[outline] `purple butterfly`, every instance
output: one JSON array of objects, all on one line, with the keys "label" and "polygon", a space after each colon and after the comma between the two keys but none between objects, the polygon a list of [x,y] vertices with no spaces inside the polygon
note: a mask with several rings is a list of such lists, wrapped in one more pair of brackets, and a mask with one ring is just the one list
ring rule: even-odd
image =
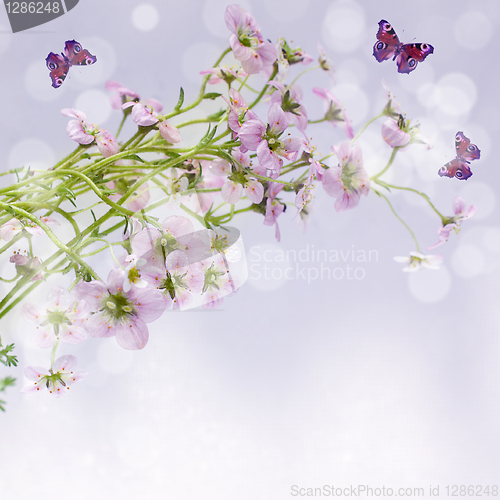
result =
[{"label": "purple butterfly", "polygon": [[56,88],[60,87],[65,79],[71,66],[76,65],[90,65],[95,63],[97,58],[88,52],[88,50],[82,48],[82,45],[74,40],[65,42],[64,54],[59,55],[52,52],[49,53],[46,59],[47,68],[51,71],[49,75],[52,81],[52,86]]},{"label": "purple butterfly", "polygon": [[399,73],[409,73],[417,67],[418,62],[422,62],[429,54],[433,53],[434,49],[432,45],[424,43],[418,43],[402,44],[391,24],[384,20],[379,21],[379,29],[377,35],[378,42],[375,43],[373,50],[374,56],[379,63],[392,57],[397,63]]},{"label": "purple butterfly", "polygon": [[455,177],[460,180],[466,180],[473,175],[469,167],[470,161],[475,160],[480,158],[480,151],[476,145],[471,143],[471,141],[460,130],[455,137],[455,145],[457,157],[439,169],[438,174],[440,176],[445,176],[451,178]]}]

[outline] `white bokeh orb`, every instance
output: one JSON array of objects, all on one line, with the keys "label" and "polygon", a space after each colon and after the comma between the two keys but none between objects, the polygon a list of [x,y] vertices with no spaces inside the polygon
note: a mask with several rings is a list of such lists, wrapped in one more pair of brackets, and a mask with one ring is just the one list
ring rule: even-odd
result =
[{"label": "white bokeh orb", "polygon": [[75,109],[83,111],[86,114],[88,122],[95,123],[100,126],[102,124],[108,119],[112,111],[112,109],[109,97],[106,93],[100,90],[87,90],[79,95],[76,100],[74,106]]},{"label": "white bokeh orb", "polygon": [[331,5],[324,18],[322,29],[322,38],[327,47],[338,52],[346,53],[355,51],[361,44],[366,34],[365,23],[365,13],[363,8],[354,1],[346,0],[339,0]]},{"label": "white bokeh orb", "polygon": [[442,266],[439,270],[427,269],[423,269],[409,273],[408,279],[408,283],[411,294],[418,300],[425,303],[436,303],[446,298],[451,289],[451,277],[447,268]]},{"label": "white bokeh orb", "polygon": [[21,140],[14,145],[10,152],[8,162],[9,168],[31,167],[33,169],[47,169],[54,165],[55,161],[55,157],[51,148],[44,142],[38,139],[33,138]]},{"label": "white bokeh orb", "polygon": [[133,26],[140,31],[151,31],[158,25],[160,18],[158,10],[156,7],[150,4],[141,4],[136,6],[132,12],[131,17]]},{"label": "white bokeh orb", "polygon": [[464,278],[472,278],[479,275],[484,271],[485,265],[485,258],[483,250],[478,245],[472,244],[461,244],[454,252],[451,259],[452,266],[456,274]]},{"label": "white bokeh orb", "polygon": [[484,13],[477,11],[469,11],[462,14],[455,22],[454,30],[455,40],[459,45],[468,49],[475,50],[483,49],[491,40],[494,29],[491,21]]}]

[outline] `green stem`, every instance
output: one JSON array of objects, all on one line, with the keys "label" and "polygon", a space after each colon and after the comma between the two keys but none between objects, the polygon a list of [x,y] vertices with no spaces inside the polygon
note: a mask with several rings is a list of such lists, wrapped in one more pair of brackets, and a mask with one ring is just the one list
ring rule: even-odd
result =
[{"label": "green stem", "polygon": [[387,197],[380,192],[372,188],[376,194],[380,196],[385,199],[395,217],[402,223],[409,232],[411,235],[415,243],[417,252],[420,252],[420,250],[418,242],[415,235],[408,225],[404,222],[404,221],[396,212]]},{"label": "green stem", "polygon": [[394,147],[390,158],[386,166],[377,174],[371,177],[370,178],[371,181],[375,181],[387,171],[391,166],[394,160],[398,150],[400,149],[400,146],[396,146],[398,147]]},{"label": "green stem", "polygon": [[430,198],[424,193],[417,190],[413,188],[406,187],[393,185],[382,181],[375,180],[375,183],[383,187],[401,190],[411,191],[421,196],[430,206],[434,211],[441,219],[444,226],[447,218],[447,217],[443,216],[437,209],[430,200]]},{"label": "green stem", "polygon": [[53,370],[53,366],[55,361],[55,354],[57,350],[59,343],[59,339],[58,337],[53,347],[51,354],[51,370]]},{"label": "green stem", "polygon": [[355,142],[368,126],[373,122],[382,116],[384,116],[384,113],[381,113],[373,118],[367,122],[354,138],[352,139],[350,143],[351,145],[355,143]]},{"label": "green stem", "polygon": [[[266,92],[269,87],[269,84],[266,84],[255,100],[248,108],[251,109],[260,101]],[[278,72],[278,68],[276,64],[271,75],[268,80],[268,81],[272,81],[277,74]]]}]

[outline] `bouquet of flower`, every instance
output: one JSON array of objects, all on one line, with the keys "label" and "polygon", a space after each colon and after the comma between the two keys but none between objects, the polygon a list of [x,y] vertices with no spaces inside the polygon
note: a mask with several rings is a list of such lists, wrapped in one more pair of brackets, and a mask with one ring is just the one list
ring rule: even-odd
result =
[{"label": "bouquet of flower", "polygon": [[[145,348],[149,336],[147,324],[159,318],[167,308],[219,307],[224,297],[233,295],[247,278],[243,243],[239,231],[230,225],[240,213],[254,213],[258,223],[274,227],[276,240],[280,240],[279,220],[285,212],[305,225],[319,185],[333,199],[337,213],[355,208],[371,191],[380,197],[409,231],[415,243],[415,251],[396,260],[407,263],[406,271],[437,267],[442,257],[423,255],[413,232],[395,211],[390,201],[391,190],[408,190],[423,198],[440,218],[439,240],[432,248],[446,242],[452,229],[458,231],[461,221],[473,215],[477,207],[466,209],[464,199],[453,200],[453,216],[442,215],[423,192],[383,181],[384,174],[391,168],[398,153],[417,143],[431,147],[419,132],[419,124],[410,122],[387,87],[387,102],[381,111],[355,134],[345,109],[329,88],[312,87],[313,98],[324,100],[325,114],[311,121],[304,103],[305,95],[296,83],[307,71],[318,70],[330,79],[334,68],[320,45],[318,63],[313,68],[314,57],[280,39],[273,44],[262,34],[256,21],[238,5],[228,5],[225,15],[230,45],[210,69],[205,70],[199,96],[187,105],[182,87],[175,108],[165,114],[159,101],[140,98],[139,94],[112,80],[105,87],[113,93],[112,104],[124,114],[116,135],[88,122],[83,111],[66,108],[61,113],[70,119],[65,131],[78,145],[73,152],[46,171],[21,166],[1,175],[14,177],[14,183],[1,188],[0,252],[6,259],[2,281],[10,287],[0,302],[0,318],[22,301],[21,313],[32,326],[32,341],[41,348],[52,348],[49,369],[29,366],[24,373],[31,382],[22,392],[45,390],[56,396],[66,393],[72,384],[87,377],[84,370],[77,371],[74,355],[55,356],[60,343],[74,345],[92,337],[115,337],[121,347],[132,350]],[[368,126],[383,117],[382,135],[387,145],[387,162],[371,177],[365,171],[359,138]],[[331,146],[331,154],[319,155],[312,134],[322,124],[341,128],[345,141]],[[47,291],[47,302],[34,304],[24,301],[37,286],[50,287],[54,274],[72,278],[69,286],[56,286]],[[207,100],[220,104],[220,110],[203,118],[190,119],[189,112]],[[193,145],[186,144],[190,125],[206,124],[206,129]],[[0,361],[9,366],[17,363],[11,344],[3,349],[0,341]],[[127,140],[118,139],[125,120],[132,120],[136,126],[135,134]],[[222,63],[231,54],[238,63],[230,68]],[[14,382],[9,376],[0,383],[0,391]],[[303,69],[291,81],[289,76],[297,67]],[[102,254],[111,256],[111,269]],[[206,91],[213,83],[219,91]]]}]

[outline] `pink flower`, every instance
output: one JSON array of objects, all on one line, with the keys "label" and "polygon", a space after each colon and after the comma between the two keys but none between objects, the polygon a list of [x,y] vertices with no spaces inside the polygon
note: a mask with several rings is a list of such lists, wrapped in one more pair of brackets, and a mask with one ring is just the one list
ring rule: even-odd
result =
[{"label": "pink flower", "polygon": [[277,56],[277,51],[275,45],[264,39],[260,33],[260,29],[254,18],[238,5],[233,4],[226,8],[225,17],[225,21],[228,28],[232,33],[229,40],[235,58],[241,62],[244,71],[249,75],[258,73],[262,70],[270,69],[276,60]]},{"label": "pink flower", "polygon": [[395,97],[383,78],[382,84],[387,94],[387,102],[383,110],[383,114],[392,118],[398,119],[400,116],[404,116],[405,114],[395,99]]},{"label": "pink flower", "polygon": [[277,220],[279,216],[284,212],[285,206],[280,202],[272,197],[268,197],[266,203],[266,212],[264,220],[264,225],[269,225],[267,226],[275,225],[275,236],[277,241],[280,242],[280,232]]},{"label": "pink flower", "polygon": [[252,203],[259,203],[263,200],[264,190],[262,185],[258,180],[252,179],[243,169],[250,167],[251,163],[250,155],[239,148],[232,151],[232,155],[238,163],[238,167],[235,167],[235,170],[232,174],[229,166],[228,177],[222,187],[221,194],[223,200],[230,204],[234,204],[239,201],[244,193]]},{"label": "pink flower", "polygon": [[100,128],[95,137],[97,146],[99,150],[103,157],[107,158],[118,153],[120,149],[120,147],[115,137],[108,131]]},{"label": "pink flower", "polygon": [[167,255],[176,250],[189,251],[189,247],[194,231],[194,226],[188,218],[174,215],[166,218],[162,224],[163,233],[156,229],[145,228],[137,233],[132,241],[132,249],[135,254],[148,260],[150,264],[161,269],[165,269],[165,260]]},{"label": "pink flower", "polygon": [[[38,257],[31,258],[26,255],[21,255],[18,253],[14,253],[9,260],[10,262],[15,264],[16,271],[19,276],[25,276],[30,274],[41,266],[41,262]],[[38,272],[32,277],[30,281],[34,281],[43,280],[42,272]]]},{"label": "pink flower", "polygon": [[319,161],[312,159],[314,158],[309,158],[310,168],[309,166],[308,180],[308,184],[312,184],[315,175],[317,179],[319,180],[317,181],[322,181],[323,175],[326,171],[326,170]]},{"label": "pink flower", "polygon": [[278,102],[290,122],[294,123],[298,129],[303,132],[307,127],[308,123],[307,112],[305,107],[302,102],[302,98],[300,90],[295,86],[286,87],[280,82],[272,81],[268,83],[280,91],[278,92],[280,93],[274,92],[271,97],[271,102]]},{"label": "pink flower", "polygon": [[84,145],[88,145],[96,141],[99,150],[104,157],[108,157],[116,154],[119,150],[119,146],[117,140],[111,133],[104,129],[100,129],[96,125],[92,125],[86,121],[86,115],[82,112],[74,109],[66,108],[60,111],[65,116],[77,118],[68,122],[66,130],[69,137],[78,143]]},{"label": "pink flower", "polygon": [[67,125],[66,130],[67,133],[70,138],[80,144],[85,145],[91,144],[95,139],[95,135],[99,129],[86,121],[86,115],[82,112],[78,110],[67,108],[60,111],[65,116],[77,118],[74,120],[70,120]]},{"label": "pink flower", "polygon": [[332,80],[334,79],[334,69],[333,64],[331,60],[326,54],[323,47],[319,42],[317,46],[318,50],[319,54],[320,54],[318,60],[321,68],[328,73]]},{"label": "pink flower", "polygon": [[74,383],[87,378],[88,373],[82,370],[74,371],[77,364],[77,357],[70,355],[65,355],[57,359],[49,370],[40,367],[28,366],[24,372],[26,377],[34,383],[25,387],[20,391],[23,393],[29,393],[48,389],[50,394],[56,397],[59,397],[66,393]]},{"label": "pink flower", "polygon": [[203,300],[202,306],[207,309],[211,309],[222,306],[223,297],[234,294],[239,286],[230,275],[225,259],[221,254],[217,254],[210,262],[202,262],[201,264],[204,268],[204,278],[202,290]]},{"label": "pink flower", "polygon": [[[224,97],[229,106],[228,125],[233,132],[233,139],[236,139],[239,135],[240,130],[244,121],[254,118],[258,118],[256,114],[249,110],[245,98],[236,90],[232,88],[229,91],[229,100]],[[246,151],[246,148],[242,148]]]},{"label": "pink flower", "polygon": [[354,135],[351,123],[344,108],[338,99],[326,88],[313,88],[313,92],[327,102],[328,106],[328,109],[325,115],[325,120],[330,121],[336,127],[338,122],[342,125],[347,136],[352,139]]},{"label": "pink flower", "polygon": [[204,276],[202,268],[199,263],[193,263],[189,264],[189,258],[187,254],[180,250],[175,250],[166,257],[165,269],[148,270],[145,274],[145,278],[162,293],[166,297],[169,304],[173,301],[173,309],[186,309],[193,303],[194,295],[200,293],[204,282]]},{"label": "pink flower", "polygon": [[428,247],[429,250],[438,247],[447,241],[452,230],[454,230],[457,235],[459,231],[462,221],[470,218],[477,212],[477,206],[471,205],[465,213],[466,204],[463,198],[457,196],[453,201],[453,210],[456,216],[446,217],[443,221],[443,225],[438,230],[439,239],[438,242]]},{"label": "pink flower", "polygon": [[242,196],[243,192],[243,185],[237,182],[232,181],[228,179],[223,186],[221,192],[222,199],[227,203],[234,204],[238,202]]},{"label": "pink flower", "polygon": [[36,325],[36,332],[32,339],[35,344],[42,348],[51,347],[58,340],[70,344],[76,344],[86,339],[87,335],[85,324],[90,313],[90,308],[87,303],[83,300],[78,301],[69,291],[61,287],[56,287],[48,295],[47,301],[43,307],[35,304],[25,303],[22,309],[23,316],[27,321]]},{"label": "pink flower", "polygon": [[127,102],[122,105],[122,109],[126,109],[132,107],[132,111],[131,115],[133,120],[137,125],[142,126],[150,126],[155,124],[160,120],[157,118],[157,114],[152,106],[148,106],[142,103],[136,102]]},{"label": "pink flower", "polygon": [[313,57],[306,53],[299,47],[294,49],[289,46],[285,39],[281,38],[277,44],[277,51],[278,63],[280,75],[284,76],[287,74],[289,66],[295,64],[300,63],[307,65],[313,61]]},{"label": "pink flower", "polygon": [[442,263],[443,259],[442,255],[425,255],[416,251],[412,251],[414,252],[410,252],[410,257],[394,257],[395,262],[404,263],[408,265],[402,271],[409,272],[414,272],[423,268],[435,270],[439,269],[440,264]]},{"label": "pink flower", "polygon": [[360,197],[363,193],[367,197],[370,187],[370,182],[367,174],[363,167],[362,150],[356,143],[352,148],[348,142],[344,142],[338,147],[333,145],[332,150],[340,161],[339,165],[329,168],[323,175],[322,184],[328,195],[337,198],[334,206],[337,212],[355,208],[359,203]]},{"label": "pink flower", "polygon": [[182,138],[178,129],[174,126],[170,124],[165,120],[164,121],[160,121],[159,126],[159,132],[162,137],[169,143],[174,144],[181,142]]},{"label": "pink flower", "polygon": [[134,254],[130,254],[124,259],[128,264],[125,270],[125,277],[123,286],[123,290],[127,292],[134,286],[141,288],[147,288],[147,282],[141,276],[141,270],[146,269],[147,260],[143,258],[139,258]]},{"label": "pink flower", "polygon": [[[25,236],[29,237],[34,236],[40,236],[44,234],[43,229],[35,223],[28,219],[22,219],[22,223],[19,219],[14,218],[0,226],[0,238],[6,241],[10,241],[17,234],[23,232]],[[47,225],[61,225],[58,221],[50,217],[45,216],[40,218],[40,220]]]},{"label": "pink flower", "polygon": [[282,139],[280,138],[289,125],[288,120],[284,112],[278,103],[273,103],[268,110],[268,126],[258,119],[254,118],[247,121],[243,124],[240,130],[239,137],[244,147],[253,151],[257,151],[257,157],[261,166],[274,171],[278,175],[283,164],[282,157],[292,161],[296,159],[298,152],[305,142],[302,139],[289,137]]},{"label": "pink flower", "polygon": [[219,193],[214,192],[210,193],[211,192],[206,193],[198,192],[198,189],[211,188],[219,188],[223,186],[225,182],[223,176],[214,174],[211,169],[212,162],[204,161],[199,162],[196,160],[201,165],[202,171],[202,181],[196,186],[197,204],[195,210],[198,212],[206,213],[210,208],[213,202],[213,198]]},{"label": "pink flower", "polygon": [[295,200],[295,204],[298,210],[297,215],[299,215],[305,207],[312,199],[313,197],[311,193],[313,186],[307,185],[303,185],[299,190],[296,195]]},{"label": "pink flower", "polygon": [[209,84],[216,84],[220,83],[224,81],[229,85],[234,81],[239,78],[246,78],[248,75],[239,67],[235,69],[233,67],[229,68],[226,66],[221,67],[220,66],[206,70],[200,72],[201,75],[207,74],[211,75],[208,81]]},{"label": "pink flower", "polygon": [[[138,102],[140,98],[138,93],[125,87],[121,83],[114,81],[108,81],[105,85],[106,90],[114,91],[119,95],[110,97],[113,109],[120,109],[126,102]],[[149,98],[140,102],[146,106],[151,106],[156,113],[160,113],[163,108],[162,104],[157,100],[153,98]]]},{"label": "pink flower", "polygon": [[125,87],[121,83],[114,81],[106,81],[105,87],[107,90],[114,91],[119,95],[110,97],[110,99],[113,109],[120,109],[122,105],[126,102],[130,101],[139,100],[140,96],[136,92]]},{"label": "pink flower", "polygon": [[132,287],[127,293],[124,289],[125,272],[119,268],[109,272],[107,285],[101,281],[81,282],[74,288],[79,298],[87,301],[94,312],[88,320],[87,329],[92,337],[108,337],[115,336],[118,343],[121,347],[131,350],[142,349],[148,343],[149,333],[146,324],[159,318],[167,305],[165,297],[155,289]]},{"label": "pink flower", "polygon": [[393,118],[389,118],[382,124],[382,134],[384,141],[392,147],[399,147],[408,144],[411,138],[410,134],[400,129],[397,122]]}]

